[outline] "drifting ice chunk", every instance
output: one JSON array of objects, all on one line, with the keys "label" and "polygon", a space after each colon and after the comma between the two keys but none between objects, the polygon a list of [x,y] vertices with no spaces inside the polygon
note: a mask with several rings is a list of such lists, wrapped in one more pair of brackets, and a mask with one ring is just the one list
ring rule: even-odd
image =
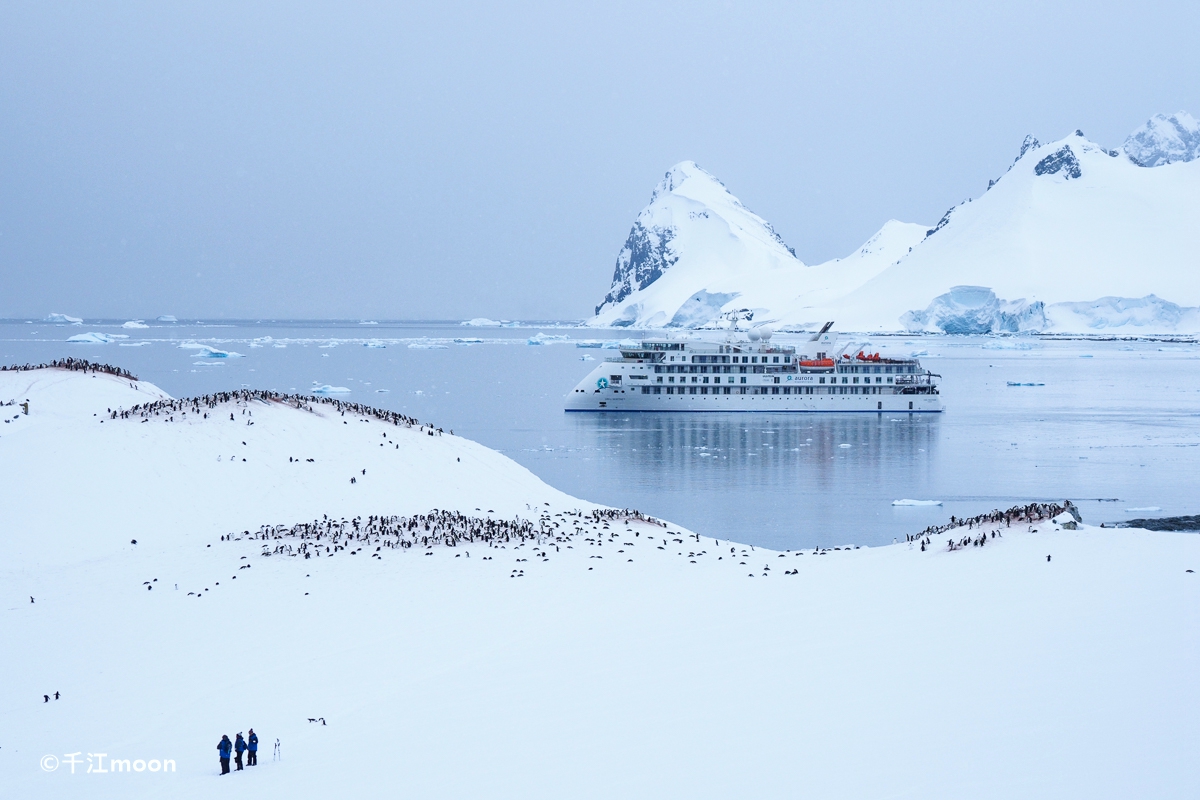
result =
[{"label": "drifting ice chunk", "polygon": [[156,321],[166,323],[175,323],[178,321],[176,317],[172,315],[161,315],[155,319]]},{"label": "drifting ice chunk", "polygon": [[540,332],[527,340],[527,345],[542,345],[551,342],[567,340],[569,337],[565,335],[547,335],[541,332]]},{"label": "drifting ice chunk", "polygon": [[346,387],[337,387],[326,384],[318,386],[314,385],[310,392],[317,395],[343,394],[347,394],[352,391]]},{"label": "drifting ice chunk", "polygon": [[892,506],[905,507],[916,507],[941,506],[944,501],[936,500],[899,499],[892,502]]},{"label": "drifting ice chunk", "polygon": [[459,323],[463,326],[486,327],[500,327],[506,323],[486,318],[476,318]]},{"label": "drifting ice chunk", "polygon": [[1124,510],[1127,512],[1159,512],[1162,510],[1161,507],[1153,506],[1148,507],[1140,507],[1128,508]]},{"label": "drifting ice chunk", "polygon": [[82,325],[82,319],[69,316],[64,314],[56,313],[50,313],[45,320],[47,322],[57,324],[67,324]]},{"label": "drifting ice chunk", "polygon": [[439,349],[448,349],[447,345],[426,341],[421,341],[417,342],[414,342],[407,345],[408,349],[424,349],[428,350]]},{"label": "drifting ice chunk", "polygon": [[72,336],[67,339],[68,342],[90,344],[106,344],[114,341],[117,337],[107,334],[96,332],[89,332]]},{"label": "drifting ice chunk", "polygon": [[225,351],[214,348],[210,346],[192,342],[184,342],[178,346],[182,349],[195,350],[200,352],[195,353],[193,357],[205,359],[217,359],[240,358],[244,356],[235,352]]},{"label": "drifting ice chunk", "polygon": [[146,329],[151,327],[140,320],[131,320],[124,323],[122,327],[126,329]]},{"label": "drifting ice chunk", "polygon": [[377,349],[385,349],[386,345],[381,342],[373,340],[374,341],[364,342],[363,346],[368,348]]}]

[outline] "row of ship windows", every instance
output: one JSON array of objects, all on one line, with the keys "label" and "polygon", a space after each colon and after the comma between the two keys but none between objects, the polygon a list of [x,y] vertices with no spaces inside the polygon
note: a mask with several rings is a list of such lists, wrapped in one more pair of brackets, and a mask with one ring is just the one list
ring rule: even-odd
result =
[{"label": "row of ship windows", "polygon": [[[702,377],[692,376],[691,383],[709,383],[710,378],[706,376]],[[841,384],[851,383],[856,384],[860,383],[859,377],[848,378],[842,376]],[[838,381],[837,377],[829,377],[828,382],[835,385]],[[675,383],[677,379],[673,376],[667,377],[667,383]],[[718,376],[711,379],[713,383],[720,384],[722,379]],[[818,377],[818,384],[826,384],[826,377]],[[679,383],[687,383],[689,379],[680,376]],[[865,383],[871,383],[870,377],[863,377],[861,381]],[[876,377],[875,384],[883,383],[883,377]],[[734,377],[726,378],[726,383],[735,383]],[[741,377],[738,382],[747,383],[746,377]],[[661,376],[656,379],[656,383],[664,383]],[[887,384],[893,383],[893,378],[888,377]],[[618,376],[613,376],[614,382],[619,382]],[[775,376],[774,381],[779,384],[780,378]]]},{"label": "row of ship windows", "polygon": [[[769,370],[777,373],[781,369],[762,365],[756,366],[741,366],[737,367],[727,366],[665,365],[656,365],[653,370],[657,374],[697,373],[701,374],[716,373],[730,373],[736,371],[743,374],[748,372],[760,373]],[[877,375],[884,371],[890,375],[893,371],[898,374],[916,371],[910,368],[897,366],[880,367],[854,366],[840,370],[849,373],[869,373],[873,370]],[[880,378],[875,378],[876,383],[882,382]],[[853,382],[859,382],[857,376]],[[846,382],[846,378],[842,378],[842,382]],[[764,356],[764,365],[767,360]],[[868,377],[866,381],[871,382]]]},{"label": "row of ship windows", "polygon": [[662,394],[665,387],[665,394],[770,394],[774,395],[807,394],[882,394],[885,387],[867,386],[828,386],[824,387],[776,386],[753,387],[741,386],[734,387],[704,386],[642,386],[641,394]]},{"label": "row of ship windows", "polygon": [[[739,363],[739,356],[692,356],[692,363],[715,363],[728,364],[732,362],[735,364]],[[740,356],[740,364],[760,364],[760,356]],[[777,364],[781,363],[780,356],[761,356],[761,364],[773,363]],[[791,356],[783,356],[783,363],[787,364],[791,362]],[[674,362],[674,356],[669,359]]]}]

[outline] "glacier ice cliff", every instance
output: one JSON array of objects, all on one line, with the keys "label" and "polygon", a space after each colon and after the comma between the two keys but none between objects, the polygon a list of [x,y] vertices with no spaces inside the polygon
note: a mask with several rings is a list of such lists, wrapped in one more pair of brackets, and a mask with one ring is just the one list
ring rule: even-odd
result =
[{"label": "glacier ice cliff", "polygon": [[957,286],[935,298],[925,310],[908,312],[901,317],[901,323],[909,332],[936,331],[951,334],[1015,333],[1029,331],[1041,331],[1047,327],[1044,305],[1041,301],[1029,302],[1023,299],[1003,302],[990,288],[977,286]]}]

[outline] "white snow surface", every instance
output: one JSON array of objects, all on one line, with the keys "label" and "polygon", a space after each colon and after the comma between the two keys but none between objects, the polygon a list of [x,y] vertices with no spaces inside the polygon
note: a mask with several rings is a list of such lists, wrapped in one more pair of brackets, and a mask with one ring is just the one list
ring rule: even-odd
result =
[{"label": "white snow surface", "polygon": [[[891,221],[851,257],[805,267],[762,232],[774,232],[766,222],[751,214],[713,177],[686,162],[671,171],[635,224],[632,243],[640,226],[673,232],[663,250],[674,260],[658,279],[611,303],[631,247],[621,252],[613,289],[589,324],[643,327],[726,327],[731,316],[805,329],[833,319],[843,331],[946,330],[936,324],[956,288],[971,287],[991,292],[997,307],[992,331],[1031,330],[1068,333],[1126,329],[1136,333],[1200,332],[1200,225],[1200,123],[1182,111],[1170,117],[1157,116],[1128,138],[1123,153],[1101,147],[1078,132],[1042,146],[1030,137],[1014,165],[981,195],[952,208],[935,227]],[[950,328],[956,328],[959,315],[950,313]]]},{"label": "white snow surface", "polygon": [[[1013,527],[987,545],[947,552],[946,541],[979,531],[936,534],[927,553],[912,546],[781,554],[642,524],[612,524],[615,538],[593,534],[556,549],[461,547],[315,559],[258,556],[260,541],[219,539],[225,533],[320,519],[452,509],[504,518],[559,514],[595,506],[556,491],[508,458],[462,438],[276,404],[223,405],[203,417],[108,420],[104,411],[165,396],[156,387],[108,376],[50,370],[0,374],[0,402],[29,399],[30,413],[0,428],[0,485],[5,488],[0,628],[5,654],[0,693],[0,796],[52,798],[649,797],[1191,798],[1198,780],[1200,614],[1200,536],[1097,528]],[[216,741],[253,727],[261,737],[259,766],[218,778]],[[175,759],[175,774],[86,774],[87,753],[125,759]],[[84,765],[43,773],[38,760],[72,752]],[[271,760],[278,737],[284,760]]]}]

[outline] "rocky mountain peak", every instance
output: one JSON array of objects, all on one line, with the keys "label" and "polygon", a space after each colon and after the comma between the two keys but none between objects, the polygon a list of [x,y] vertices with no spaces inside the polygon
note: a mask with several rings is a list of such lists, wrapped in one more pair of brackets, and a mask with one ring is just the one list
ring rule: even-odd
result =
[{"label": "rocky mountain peak", "polygon": [[1158,113],[1136,130],[1126,140],[1122,148],[1131,161],[1143,167],[1154,167],[1174,162],[1187,162],[1200,157],[1200,122],[1183,110],[1168,117]]}]

